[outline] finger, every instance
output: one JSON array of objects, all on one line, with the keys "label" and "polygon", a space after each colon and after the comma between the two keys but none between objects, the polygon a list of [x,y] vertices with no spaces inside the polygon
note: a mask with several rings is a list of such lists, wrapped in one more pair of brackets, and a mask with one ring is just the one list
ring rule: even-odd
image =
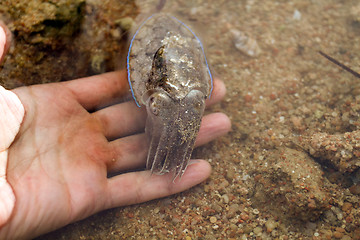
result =
[{"label": "finger", "polygon": [[[131,169],[142,167],[145,165],[146,158],[149,146],[145,134],[139,134],[128,137],[119,139],[111,142],[112,148],[114,152],[115,159],[108,163],[108,171],[111,172],[125,171]],[[195,143],[195,147],[205,144],[225,134],[230,130],[231,126],[230,120],[225,114],[221,113],[215,113],[207,115],[203,118],[197,139]]]},{"label": "finger", "polygon": [[5,48],[6,40],[6,35],[4,30],[0,25],[0,62],[3,58]]},{"label": "finger", "polygon": [[213,85],[213,90],[210,97],[206,101],[206,105],[209,106],[210,106],[218,102],[223,99],[226,93],[226,88],[224,82],[217,78],[214,78]]},{"label": "finger", "polygon": [[230,131],[231,127],[231,122],[227,115],[223,113],[213,113],[206,116],[202,119],[202,122],[200,128],[199,133],[195,142],[195,147],[203,145],[219,137],[224,135]]},{"label": "finger", "polygon": [[115,105],[100,110],[93,113],[94,116],[99,119],[103,129],[105,135],[107,139],[112,140],[118,138],[127,136],[141,132],[144,128],[146,119],[146,110],[143,106],[142,108],[137,107],[134,101],[130,101]]},{"label": "finger", "polygon": [[83,107],[88,110],[95,110],[121,101],[129,92],[129,87],[125,70],[120,70],[122,71],[111,72],[103,74],[79,79],[70,81],[62,82],[63,85],[73,92],[74,96]]},{"label": "finger", "polygon": [[11,41],[11,33],[10,31],[2,21],[0,21],[0,64],[4,58],[6,53],[9,48]]},{"label": "finger", "polygon": [[[94,113],[94,114],[100,121],[104,130],[104,134],[108,139],[112,139],[127,136],[131,134],[138,133],[144,129],[146,118],[146,114],[145,107],[138,108],[133,101],[124,103],[120,104],[111,106],[100,110]],[[224,83],[220,79],[215,79],[214,84],[213,93],[210,99],[206,101],[207,105],[212,105],[218,102],[225,96],[226,90]]]},{"label": "finger", "polygon": [[149,171],[135,172],[119,175],[109,179],[106,193],[107,205],[106,203],[107,208],[111,208],[139,203],[171,195],[185,190],[191,188],[191,187],[200,183],[210,176],[211,168],[209,163],[203,160],[198,160],[187,167],[187,170],[181,178],[182,179],[175,179],[175,182],[172,181],[173,176],[173,172],[163,175],[151,175]]},{"label": "finger", "polygon": [[127,137],[121,138],[110,143],[113,150],[113,154],[114,158],[109,161],[107,165],[108,172],[120,172],[143,167],[145,166],[145,159],[146,159],[149,146],[146,135],[144,133],[140,134],[132,135]]}]

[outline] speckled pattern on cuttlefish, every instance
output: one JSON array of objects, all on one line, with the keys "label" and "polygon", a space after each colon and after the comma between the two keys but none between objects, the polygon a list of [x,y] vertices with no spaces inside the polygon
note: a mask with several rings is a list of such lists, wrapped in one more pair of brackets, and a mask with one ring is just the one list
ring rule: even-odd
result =
[{"label": "speckled pattern on cuttlefish", "polygon": [[184,173],[191,155],[205,106],[205,99],[209,97],[213,87],[211,74],[205,56],[203,47],[199,39],[189,27],[175,17],[162,13],[153,15],[143,22],[135,33],[131,41],[127,58],[128,78],[134,100],[138,106],[146,106],[148,116],[145,130],[149,138],[150,146],[147,161],[147,168],[156,174],[163,174],[174,170],[174,178]]}]

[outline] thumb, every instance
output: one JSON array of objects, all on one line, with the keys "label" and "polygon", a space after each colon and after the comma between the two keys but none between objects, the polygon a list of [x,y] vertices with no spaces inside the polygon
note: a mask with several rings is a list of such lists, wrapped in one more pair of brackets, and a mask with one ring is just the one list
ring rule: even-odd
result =
[{"label": "thumb", "polygon": [[11,37],[10,31],[8,29],[3,22],[0,21],[0,63],[1,63],[10,45]]}]

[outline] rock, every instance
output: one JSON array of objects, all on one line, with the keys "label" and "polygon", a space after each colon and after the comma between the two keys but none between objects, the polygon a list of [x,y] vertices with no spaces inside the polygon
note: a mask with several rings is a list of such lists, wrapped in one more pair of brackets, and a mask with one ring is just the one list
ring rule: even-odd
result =
[{"label": "rock", "polygon": [[354,185],[349,188],[349,189],[351,193],[356,195],[360,195],[360,184],[354,184]]},{"label": "rock", "polygon": [[258,226],[259,227],[255,227],[253,230],[253,231],[256,236],[260,236],[262,233],[262,228]]},{"label": "rock", "polygon": [[260,55],[261,51],[260,47],[258,45],[256,40],[248,36],[248,35],[241,31],[234,29],[230,30],[230,31],[233,37],[233,40],[236,48],[245,54],[251,57],[256,57]]},{"label": "rock", "polygon": [[306,153],[288,148],[282,148],[280,153],[269,155],[272,156],[282,156],[282,159],[271,159],[271,157],[267,159],[268,165],[257,171],[254,175],[261,176],[256,178],[257,184],[256,184],[254,200],[255,204],[262,207],[265,207],[284,214],[283,216],[291,218],[295,217],[305,221],[312,221],[317,219],[325,211],[329,208],[328,193],[323,191],[325,179],[322,175],[321,169],[318,163],[314,162]]},{"label": "rock", "polygon": [[[85,0],[56,1],[52,3],[35,0],[28,0],[21,4],[16,1],[5,1],[4,4],[0,4],[0,10],[3,6],[5,11],[10,13],[15,20],[12,30],[16,30],[19,35],[29,43],[39,43],[53,46],[58,43],[61,37],[71,37],[80,28],[80,24],[84,14]],[[26,4],[27,7],[22,7],[22,4]]]},{"label": "rock", "polygon": [[343,237],[343,233],[341,233],[337,231],[336,230],[333,234],[333,236],[337,239],[341,239]]},{"label": "rock", "polygon": [[213,217],[210,217],[210,222],[212,223],[216,223],[217,222],[217,218],[215,216],[211,216]]},{"label": "rock", "polygon": [[222,198],[224,202],[224,203],[228,204],[229,202],[229,196],[226,194],[225,193],[222,197]]},{"label": "rock", "polygon": [[346,172],[351,173],[360,168],[360,131],[354,131],[341,134],[332,135],[325,133],[317,133],[313,134],[310,138],[302,138],[304,139],[302,143],[303,147],[308,151],[310,155],[320,160],[320,162],[325,164],[329,164],[329,163],[342,173]]},{"label": "rock", "polygon": [[158,207],[157,206],[154,210],[155,215],[156,214],[160,212],[160,208]]},{"label": "rock", "polygon": [[277,222],[274,220],[272,219],[268,219],[270,220],[267,220],[265,224],[267,231],[267,232],[271,232],[278,226],[278,222]]},{"label": "rock", "polygon": [[123,31],[129,31],[134,24],[134,20],[132,18],[128,17],[123,17],[125,18],[121,18],[115,21],[115,23],[119,25]]},{"label": "rock", "polygon": [[345,202],[342,207],[342,211],[346,212],[351,210],[352,208],[352,204],[348,202]]},{"label": "rock", "polygon": [[[96,3],[98,1],[74,0],[60,0],[56,1],[36,0],[0,0],[0,15],[9,27],[13,34],[13,39],[16,44],[12,44],[11,54],[8,54],[0,75],[0,85],[10,89],[20,86],[69,80],[114,70],[119,67],[119,56],[125,54],[126,41],[125,27],[126,19],[122,21],[121,26],[115,23],[117,20],[136,16],[137,8],[134,1],[125,1],[109,0]],[[102,16],[100,21],[98,16]]]},{"label": "rock", "polygon": [[301,16],[302,16],[300,11],[299,11],[296,9],[295,8],[293,15],[293,20],[297,20],[297,21],[301,20]]},{"label": "rock", "polygon": [[236,214],[239,209],[239,205],[237,204],[233,204],[229,206],[229,209],[226,215],[228,218],[233,218]]},{"label": "rock", "polygon": [[231,182],[232,181],[233,181],[235,174],[235,169],[233,168],[229,168],[227,171],[226,175],[226,179]]},{"label": "rock", "polygon": [[219,213],[222,212],[222,208],[219,204],[215,203],[211,205],[211,208],[217,212]]}]

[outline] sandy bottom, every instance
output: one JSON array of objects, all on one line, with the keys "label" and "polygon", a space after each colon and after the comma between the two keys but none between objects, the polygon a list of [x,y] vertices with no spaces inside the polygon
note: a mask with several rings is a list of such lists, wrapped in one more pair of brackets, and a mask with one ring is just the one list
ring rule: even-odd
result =
[{"label": "sandy bottom", "polygon": [[195,151],[194,157],[208,159],[213,167],[212,175],[206,182],[178,195],[133,206],[109,210],[37,239],[240,239],[359,239],[360,233],[359,182],[360,130],[360,79],[341,69],[320,55],[320,49],[360,73],[360,4],[358,0],[276,1],[246,0],[236,1],[198,1],[167,2],[164,11],[169,11],[188,19],[196,26],[205,26],[199,34],[205,42],[208,61],[214,74],[223,79],[227,86],[228,92],[224,101],[208,110],[208,112],[222,111],[230,116],[233,126],[231,133]]}]

